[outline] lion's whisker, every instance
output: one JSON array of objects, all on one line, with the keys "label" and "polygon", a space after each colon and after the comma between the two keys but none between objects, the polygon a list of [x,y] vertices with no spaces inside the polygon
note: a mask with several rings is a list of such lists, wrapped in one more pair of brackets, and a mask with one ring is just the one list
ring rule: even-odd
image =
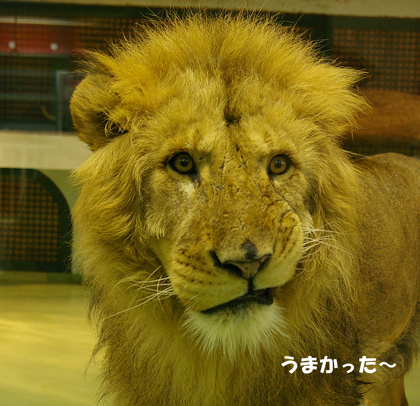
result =
[{"label": "lion's whisker", "polygon": [[135,309],[140,307],[153,300],[156,298],[160,298],[160,296],[164,296],[168,297],[176,295],[173,292],[172,288],[169,288],[169,287],[164,290],[158,292],[147,296],[143,298],[140,302],[133,306],[123,310],[115,313],[102,319],[102,322],[110,318],[118,315]]}]

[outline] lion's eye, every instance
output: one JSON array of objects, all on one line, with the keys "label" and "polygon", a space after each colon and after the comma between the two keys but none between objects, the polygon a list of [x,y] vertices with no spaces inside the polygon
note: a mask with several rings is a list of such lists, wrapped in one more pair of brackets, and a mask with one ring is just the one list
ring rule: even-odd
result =
[{"label": "lion's eye", "polygon": [[283,174],[289,169],[290,163],[290,159],[285,155],[277,155],[271,159],[268,169],[269,174],[278,175]]},{"label": "lion's eye", "polygon": [[189,154],[182,152],[177,154],[174,157],[170,159],[169,164],[172,169],[181,174],[192,174],[196,173],[194,162],[192,158]]}]

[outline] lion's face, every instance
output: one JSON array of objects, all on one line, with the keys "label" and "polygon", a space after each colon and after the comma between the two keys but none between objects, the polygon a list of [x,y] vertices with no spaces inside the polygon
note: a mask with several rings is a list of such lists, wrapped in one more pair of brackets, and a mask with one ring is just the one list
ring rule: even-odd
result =
[{"label": "lion's face", "polygon": [[[219,93],[220,87],[196,83],[191,87],[202,91],[178,99],[163,109],[160,116],[147,125],[148,139],[134,137],[132,155],[141,155],[148,168],[144,170],[141,189],[142,222],[149,236],[154,236],[149,242],[150,247],[166,274],[183,310],[187,311],[188,317],[203,325],[218,319],[240,319],[242,323],[257,323],[258,318],[264,319],[264,326],[269,327],[271,321],[277,320],[275,292],[277,288],[287,283],[293,276],[303,250],[302,220],[307,228],[311,220],[307,206],[308,182],[303,161],[306,152],[298,149],[294,139],[307,130],[297,119],[293,132],[284,123],[284,117],[291,114],[266,95],[266,101],[261,103],[261,94],[247,95],[247,105],[241,100],[242,109],[237,119],[227,124]],[[211,107],[201,108],[205,98],[215,101]],[[272,111],[285,111],[279,118]],[[144,155],[144,144],[148,144],[148,153]],[[306,151],[313,158],[317,152]],[[191,97],[195,102],[193,106],[188,101]]]}]

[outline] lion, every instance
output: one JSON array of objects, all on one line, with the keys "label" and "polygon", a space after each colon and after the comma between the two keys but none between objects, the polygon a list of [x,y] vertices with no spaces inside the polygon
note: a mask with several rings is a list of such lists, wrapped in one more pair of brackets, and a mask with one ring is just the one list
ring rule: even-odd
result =
[{"label": "lion", "polygon": [[97,322],[99,338],[94,354],[102,353],[103,370],[102,396],[116,406],[306,406],[407,405],[403,380],[417,353],[420,315],[420,160],[393,154],[354,159],[339,146],[342,134],[355,126],[355,115],[370,109],[355,87],[363,74],[321,58],[312,44],[266,17],[235,15],[211,17],[201,15],[180,18],[142,28],[138,35],[112,47],[111,54],[92,53],[86,77],[76,89],[71,102],[73,121],[81,138],[94,153],[74,172],[81,192],[73,213],[77,253],[91,297],[91,317]]}]

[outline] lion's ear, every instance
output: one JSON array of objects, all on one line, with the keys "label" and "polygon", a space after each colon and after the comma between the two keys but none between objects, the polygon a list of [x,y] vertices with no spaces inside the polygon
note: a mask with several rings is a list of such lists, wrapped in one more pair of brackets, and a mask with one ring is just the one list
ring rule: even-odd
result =
[{"label": "lion's ear", "polygon": [[88,144],[90,148],[94,151],[105,145],[112,139],[126,132],[117,124],[113,122],[109,118],[109,112],[119,104],[118,96],[110,90],[110,76],[103,74],[90,74],[80,83],[73,94],[70,107],[74,125],[78,133],[81,140]]}]

